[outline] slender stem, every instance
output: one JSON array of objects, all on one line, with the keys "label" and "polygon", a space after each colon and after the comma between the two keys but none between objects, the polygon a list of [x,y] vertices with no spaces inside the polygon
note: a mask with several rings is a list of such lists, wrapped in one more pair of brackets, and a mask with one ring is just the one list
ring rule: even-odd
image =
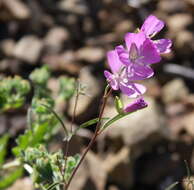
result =
[{"label": "slender stem", "polygon": [[[75,101],[73,112],[73,114],[70,127],[71,134],[73,131],[73,124],[75,119],[77,104],[78,104],[79,92],[79,87],[77,87]],[[79,85],[79,84],[78,83],[78,85]]]},{"label": "slender stem", "polygon": [[108,98],[112,91],[112,89],[108,90],[107,89],[109,88],[106,88],[105,91],[103,98],[103,100],[100,110],[99,116],[99,120],[96,126],[96,128],[93,136],[85,150],[79,162],[73,171],[66,186],[65,185],[65,190],[68,190],[70,184],[72,180],[75,175],[75,174],[83,161],[86,155],[91,148],[95,141],[98,135],[98,132],[100,128],[101,121],[103,114],[107,101]]},{"label": "slender stem", "polygon": [[[70,131],[72,135],[73,129],[73,125],[75,118],[76,110],[78,102],[79,95],[80,85],[78,80],[77,85],[76,92],[75,103],[74,105],[72,118],[70,126]],[[66,143],[65,153],[65,157],[64,160],[65,158],[65,163],[64,174],[65,174],[67,166],[67,161],[69,149],[69,138]]]},{"label": "slender stem", "polygon": [[60,123],[63,128],[66,135],[68,138],[68,131],[64,123],[60,117],[53,109],[48,106],[44,104],[40,104],[43,106],[50,112],[54,114],[54,115]]}]

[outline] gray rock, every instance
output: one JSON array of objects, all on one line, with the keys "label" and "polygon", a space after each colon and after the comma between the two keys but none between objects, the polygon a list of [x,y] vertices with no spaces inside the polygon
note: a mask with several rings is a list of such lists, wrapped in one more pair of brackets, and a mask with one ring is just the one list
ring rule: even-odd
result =
[{"label": "gray rock", "polygon": [[183,99],[188,96],[188,90],[184,83],[185,82],[181,79],[177,78],[178,79],[175,79],[169,82],[165,85],[164,86],[162,90],[162,98],[165,103],[169,103],[182,100]]},{"label": "gray rock", "polygon": [[14,40],[10,39],[6,39],[2,41],[1,44],[1,48],[3,53],[7,56],[12,56],[13,54],[13,49],[14,51],[15,44]]},{"label": "gray rock", "polygon": [[187,6],[186,8],[186,4],[185,1],[173,0],[169,1],[167,0],[161,0],[163,1],[159,1],[158,4],[158,9],[166,13],[175,13],[181,11],[186,10]]},{"label": "gray rock", "polygon": [[65,101],[59,97],[59,91],[60,87],[59,80],[56,78],[50,78],[48,81],[48,88],[51,90],[52,96],[55,101],[55,110],[59,115],[59,113],[63,113],[63,112],[65,109],[66,105],[66,101]]},{"label": "gray rock", "polygon": [[187,29],[185,28],[192,24],[193,20],[192,16],[190,14],[182,13],[178,13],[176,14],[175,14],[171,16],[166,20],[167,22],[167,24],[169,28],[170,32],[173,36],[177,34],[176,33],[181,31],[185,29]]},{"label": "gray rock", "polygon": [[7,189],[8,190],[19,190],[24,189],[33,190],[34,189],[33,186],[32,180],[28,177],[26,177],[22,179],[18,179],[12,186]]},{"label": "gray rock", "polygon": [[0,118],[0,135],[4,134],[7,130],[7,120],[5,116],[3,115],[1,115]]},{"label": "gray rock", "polygon": [[83,162],[78,170],[75,175],[72,181],[72,182],[69,187],[69,190],[75,190],[78,189],[76,190],[86,189],[84,188],[86,183],[87,183],[88,178],[89,180],[89,174],[88,167],[86,161],[83,161]]},{"label": "gray rock", "polygon": [[107,174],[107,176],[110,181],[114,181],[114,183],[118,185],[124,189],[130,189],[134,181],[133,170],[133,162],[131,158],[132,155],[130,153],[130,148],[126,146],[124,146],[117,152],[113,153],[109,153],[109,155],[107,155],[105,161],[104,159],[103,165]]},{"label": "gray rock", "polygon": [[45,41],[45,44],[49,51],[50,50],[51,52],[55,52],[55,53],[60,51],[61,50],[63,45],[65,41],[67,41],[69,37],[69,33],[68,32],[65,28],[61,27],[54,27],[56,28],[51,28],[51,29],[47,34],[44,41]]},{"label": "gray rock", "polygon": [[105,57],[105,52],[102,48],[94,47],[88,47],[90,46],[79,49],[76,53],[76,58],[79,60],[85,61],[93,63],[100,61]]},{"label": "gray rock", "polygon": [[18,0],[2,0],[2,2],[6,9],[8,9],[8,10],[12,15],[14,18],[19,19],[25,19],[29,18],[31,13],[30,14],[30,10],[22,1]]},{"label": "gray rock", "polygon": [[122,35],[122,36],[126,33],[130,31],[134,31],[135,29],[134,23],[130,20],[128,19],[126,20],[124,20],[116,24],[116,25],[114,29],[114,30],[117,34],[118,35]]},{"label": "gray rock", "polygon": [[194,126],[193,128],[194,120],[194,112],[190,112],[192,113],[185,115],[184,120],[183,118],[183,123],[182,123],[189,135],[192,135],[190,136],[194,137]]},{"label": "gray rock", "polygon": [[[89,119],[91,115],[92,115],[97,112],[98,104],[95,102],[98,101],[100,93],[101,93],[101,88],[99,84],[99,81],[95,78],[91,72],[89,67],[84,67],[80,72],[79,79],[81,83],[82,84],[86,87],[85,90],[85,94],[87,95],[80,95],[79,97],[76,114],[77,119],[85,120],[87,118]],[[68,111],[68,112],[72,117],[75,101],[75,94],[70,101],[70,105]]]},{"label": "gray rock", "polygon": [[193,7],[194,5],[194,0],[187,0],[185,1],[189,3],[188,4],[192,5]]},{"label": "gray rock", "polygon": [[62,10],[63,10],[74,13],[75,14],[86,15],[88,12],[88,10],[85,3],[83,1],[79,0],[63,0],[58,3],[58,7]]},{"label": "gray rock", "polygon": [[23,37],[16,45],[13,54],[15,57],[27,62],[33,64],[37,61],[40,55],[41,51],[43,47],[43,45],[42,41],[35,36],[31,35]]},{"label": "gray rock", "polygon": [[178,33],[177,34],[175,40],[175,47],[177,48],[180,55],[190,56],[192,53],[194,49],[194,36],[192,32],[185,30],[182,31]]},{"label": "gray rock", "polygon": [[[90,153],[89,151],[86,157],[86,161],[88,166],[88,170],[91,178],[96,187],[96,189],[100,190],[104,190],[105,188],[107,176],[107,173],[105,169],[104,170],[103,160],[100,159],[98,155],[95,154],[90,151]],[[100,172],[97,172],[98,171]]]},{"label": "gray rock", "polygon": [[48,64],[50,68],[54,71],[64,71],[76,75],[74,74],[78,74],[81,68],[81,65],[76,61],[75,57],[75,53],[73,51],[69,50],[67,51],[66,51],[61,54],[50,54],[43,56],[42,60],[43,64]]}]

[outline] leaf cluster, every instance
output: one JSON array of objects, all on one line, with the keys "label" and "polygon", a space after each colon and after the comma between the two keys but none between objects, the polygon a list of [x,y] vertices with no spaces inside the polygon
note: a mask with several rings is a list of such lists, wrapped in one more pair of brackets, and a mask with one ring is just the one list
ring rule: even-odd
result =
[{"label": "leaf cluster", "polygon": [[9,140],[9,136],[10,135],[7,134],[3,135],[0,139],[0,189],[4,189],[8,187],[14,183],[16,179],[17,179],[22,176],[23,172],[23,168],[18,168],[18,167],[11,170],[7,172],[2,173],[3,170],[2,169],[4,162],[5,164],[5,159],[7,152],[7,145]]},{"label": "leaf cluster", "polygon": [[30,90],[30,85],[28,81],[23,79],[22,78],[18,76],[14,76],[12,79],[12,77],[8,77],[1,80],[0,83],[0,111],[6,111],[10,109],[13,109],[21,107],[24,103],[26,94],[28,94]]},{"label": "leaf cluster", "polygon": [[64,184],[69,178],[70,177],[73,170],[76,166],[80,159],[79,155],[72,156],[68,157],[66,162],[64,156],[61,150],[57,152],[53,153],[49,153],[43,145],[39,145],[37,146],[32,148],[32,147],[27,148],[23,156],[23,161],[27,167],[32,169],[31,175],[36,187],[44,189],[56,189],[56,190],[60,189],[61,184]]}]

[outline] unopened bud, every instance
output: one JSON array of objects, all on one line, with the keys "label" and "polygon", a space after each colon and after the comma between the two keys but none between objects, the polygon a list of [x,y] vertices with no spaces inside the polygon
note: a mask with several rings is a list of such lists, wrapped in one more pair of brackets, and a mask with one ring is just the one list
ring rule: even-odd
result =
[{"label": "unopened bud", "polygon": [[148,106],[147,102],[145,102],[145,101],[142,97],[136,100],[132,103],[127,106],[124,110],[124,113],[131,113],[136,111],[140,109],[142,109]]},{"label": "unopened bud", "polygon": [[121,100],[117,95],[115,98],[115,105],[116,109],[119,114],[123,113],[123,104]]}]

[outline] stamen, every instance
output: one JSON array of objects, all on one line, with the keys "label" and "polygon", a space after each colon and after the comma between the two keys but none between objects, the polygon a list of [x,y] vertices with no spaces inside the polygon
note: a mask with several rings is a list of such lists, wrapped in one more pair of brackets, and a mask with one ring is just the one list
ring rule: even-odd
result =
[{"label": "stamen", "polygon": [[129,51],[129,57],[132,62],[134,62],[138,57],[138,49],[135,43],[132,43]]},{"label": "stamen", "polygon": [[128,83],[128,79],[126,78],[124,78],[123,81],[124,83]]}]

